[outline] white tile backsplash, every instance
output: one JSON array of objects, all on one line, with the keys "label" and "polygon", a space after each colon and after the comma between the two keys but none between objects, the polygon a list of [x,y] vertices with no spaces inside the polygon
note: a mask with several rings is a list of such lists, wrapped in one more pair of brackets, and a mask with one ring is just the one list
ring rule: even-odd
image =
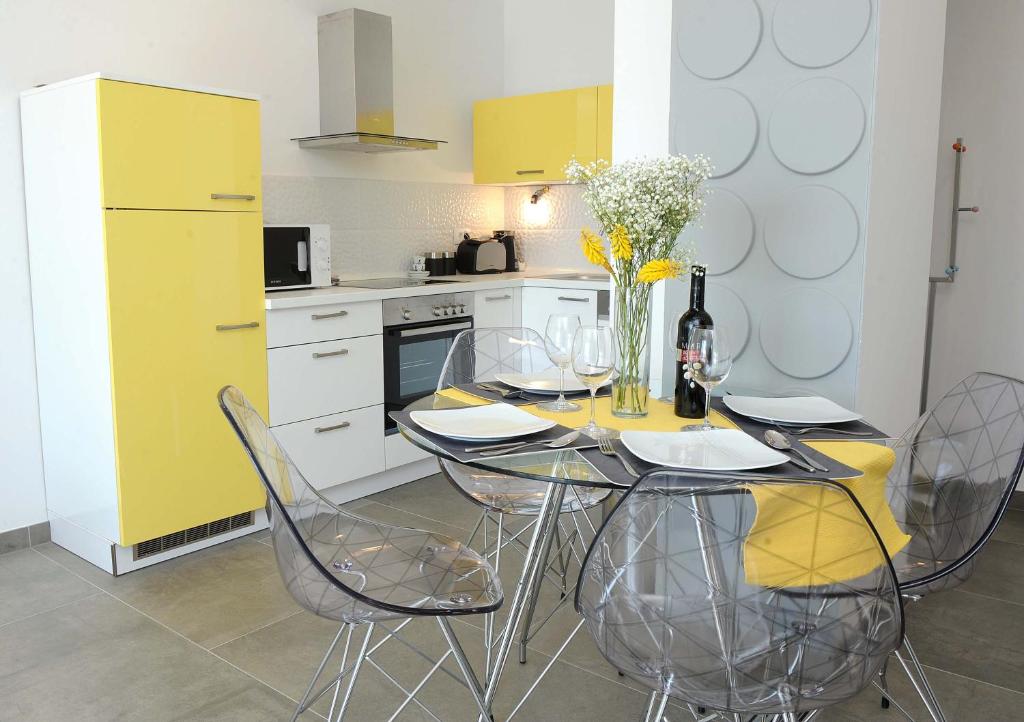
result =
[{"label": "white tile backsplash", "polygon": [[399,274],[408,269],[412,256],[433,250],[454,250],[457,230],[485,233],[502,228],[515,231],[520,255],[531,268],[591,269],[580,250],[578,241],[581,227],[598,228],[581,200],[579,187],[554,185],[542,200],[550,209],[548,221],[542,225],[530,225],[522,210],[536,187],[499,187],[435,183],[402,182],[345,178],[268,175],[263,178],[263,211],[265,223],[327,223],[332,229],[332,265],[337,276],[357,276]]},{"label": "white tile backsplash", "polygon": [[264,218],[265,223],[325,223],[330,225],[332,240],[332,266],[336,275],[349,276],[402,273],[409,268],[412,256],[425,252],[454,250],[455,231],[460,228],[484,233],[502,228],[504,221],[504,188],[436,183],[414,183],[327,177],[263,176]]},{"label": "white tile backsplash", "polygon": [[530,267],[553,267],[570,269],[591,270],[592,266],[584,258],[579,244],[580,230],[586,226],[599,233],[599,227],[582,201],[581,190],[578,186],[564,185],[554,185],[540,198],[540,203],[548,206],[548,218],[545,224],[532,225],[526,215],[530,197],[540,186],[525,186],[509,187],[505,189],[504,217],[506,229],[515,231],[520,255]]}]

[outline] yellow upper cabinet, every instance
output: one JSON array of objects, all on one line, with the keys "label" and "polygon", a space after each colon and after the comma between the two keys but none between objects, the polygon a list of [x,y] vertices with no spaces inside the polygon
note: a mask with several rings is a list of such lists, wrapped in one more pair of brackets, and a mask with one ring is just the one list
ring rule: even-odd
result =
[{"label": "yellow upper cabinet", "polygon": [[565,180],[564,167],[573,157],[586,164],[598,159],[611,160],[612,86],[608,85],[479,101],[474,104],[474,179],[476,183],[518,183]]},{"label": "yellow upper cabinet", "polygon": [[111,208],[201,210],[260,211],[261,189],[259,103],[255,100],[104,79],[97,82],[103,207]]}]

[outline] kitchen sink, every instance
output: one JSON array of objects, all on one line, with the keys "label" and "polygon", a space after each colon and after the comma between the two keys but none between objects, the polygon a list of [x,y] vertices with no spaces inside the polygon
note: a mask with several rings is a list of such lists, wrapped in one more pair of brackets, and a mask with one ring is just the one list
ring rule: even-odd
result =
[{"label": "kitchen sink", "polygon": [[569,274],[559,274],[538,276],[535,278],[554,280],[566,280],[589,281],[608,281],[611,277],[607,274],[581,273],[571,273]]}]

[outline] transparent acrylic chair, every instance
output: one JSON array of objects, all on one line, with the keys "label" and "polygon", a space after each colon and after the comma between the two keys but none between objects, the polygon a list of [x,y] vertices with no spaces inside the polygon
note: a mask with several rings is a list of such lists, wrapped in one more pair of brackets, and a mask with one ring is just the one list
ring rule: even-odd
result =
[{"label": "transparent acrylic chair", "polygon": [[[406,696],[396,715],[411,702],[423,707],[414,694],[439,668],[468,688],[485,720],[490,717],[480,685],[448,620],[448,616],[490,613],[500,608],[503,598],[499,580],[488,562],[458,541],[431,532],[385,525],[350,514],[318,494],[305,480],[258,413],[236,387],[227,386],[219,392],[219,404],[251,460],[267,492],[271,534],[278,567],[286,587],[299,606],[319,616],[341,623],[293,716],[293,720],[333,687],[333,699],[328,720],[343,720],[360,670],[365,662],[398,684],[371,656],[386,641],[393,638],[408,646],[399,631],[417,617],[434,617],[449,648],[429,674],[411,692],[399,686]],[[317,692],[312,691],[343,636],[341,670]],[[350,642],[359,632],[363,634],[355,660],[348,664]],[[452,655],[462,675],[461,680],[440,665]],[[370,646],[375,627],[385,632],[382,640]],[[347,686],[339,705],[339,692],[346,676]],[[389,628],[380,622],[396,622]]]},{"label": "transparent acrylic chair", "polygon": [[[534,374],[556,368],[546,355],[543,337],[531,328],[475,328],[461,332],[453,342],[438,382],[437,392],[459,388],[472,394],[477,383],[496,381],[496,374]],[[534,524],[545,495],[546,483],[484,471],[446,460],[440,460],[441,471],[449,482],[468,500],[481,508],[481,514],[467,544],[483,529],[486,555],[500,567],[501,553],[506,546],[526,548],[519,539],[523,530],[509,530],[510,518],[530,518]],[[584,533],[591,538],[595,530],[586,512],[608,498],[609,490],[586,487],[569,487],[560,512],[573,515],[572,527],[560,523],[554,526],[552,539],[547,542],[554,545],[554,555],[541,562],[542,573],[531,588],[519,649],[520,662],[526,662],[526,645],[543,623],[531,629],[541,584],[556,563],[562,592],[566,592],[566,571],[573,556],[580,562],[585,551]],[[484,636],[489,646],[493,630],[489,626]]]},{"label": "transparent acrylic chair", "polygon": [[[892,559],[905,598],[916,601],[923,596],[959,585],[971,575],[979,552],[992,536],[1009,503],[1024,468],[1024,381],[981,371],[966,378],[951,388],[892,445],[897,457],[887,481],[888,503],[898,524],[913,540]],[[908,639],[904,645],[908,659],[900,659],[934,720],[946,719]]]},{"label": "transparent acrylic chair", "polygon": [[903,633],[903,613],[895,575],[879,536],[855,498],[841,485],[829,482],[701,477],[672,470],[653,470],[628,491],[602,527],[587,556],[577,589],[576,605],[600,652],[616,669],[652,690],[645,719],[661,721],[671,697],[699,719],[748,719],[752,716],[784,720],[811,719],[822,709],[852,697],[873,683],[887,656],[899,646]]}]

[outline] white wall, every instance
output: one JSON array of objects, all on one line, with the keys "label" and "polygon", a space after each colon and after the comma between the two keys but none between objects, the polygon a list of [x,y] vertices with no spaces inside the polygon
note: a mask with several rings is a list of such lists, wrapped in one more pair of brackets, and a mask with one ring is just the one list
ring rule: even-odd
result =
[{"label": "white wall", "polygon": [[613,11],[614,0],[504,0],[504,95],[517,95],[612,83]]},{"label": "white wall", "polygon": [[378,156],[300,150],[288,138],[318,132],[316,15],[353,5],[340,0],[36,0],[30,2],[0,2],[0,256],[5,280],[0,286],[0,338],[4,338],[0,359],[0,458],[5,459],[0,481],[0,531],[43,521],[45,516],[35,387],[17,93],[31,86],[100,70],[173,83],[206,85],[253,92],[262,95],[263,172],[276,175],[330,176],[456,183],[471,183],[471,105],[473,100],[503,94],[503,8],[499,0],[359,0],[358,6],[393,16],[396,132],[449,140],[437,152]]},{"label": "white wall", "polygon": [[918,416],[934,199],[935,149],[939,136],[938,116],[942,79],[946,0],[881,0],[879,7],[879,43],[867,237],[867,248],[857,408],[880,427],[892,433],[900,433]]},{"label": "white wall", "polygon": [[936,251],[932,271],[939,274],[945,263],[950,226],[953,160],[950,144],[960,135],[969,149],[962,159],[961,205],[979,205],[980,214],[960,214],[957,282],[938,286],[929,395],[932,401],[969,373],[982,369],[1024,378],[1024,283],[1020,280],[1024,263],[1024,174],[1024,140],[1020,128],[1024,110],[1024,96],[1020,91],[1020,67],[1024,60],[1024,2],[986,2],[983,11],[972,0],[948,0],[946,52],[939,137],[937,142],[938,180],[936,185],[934,234]]}]

